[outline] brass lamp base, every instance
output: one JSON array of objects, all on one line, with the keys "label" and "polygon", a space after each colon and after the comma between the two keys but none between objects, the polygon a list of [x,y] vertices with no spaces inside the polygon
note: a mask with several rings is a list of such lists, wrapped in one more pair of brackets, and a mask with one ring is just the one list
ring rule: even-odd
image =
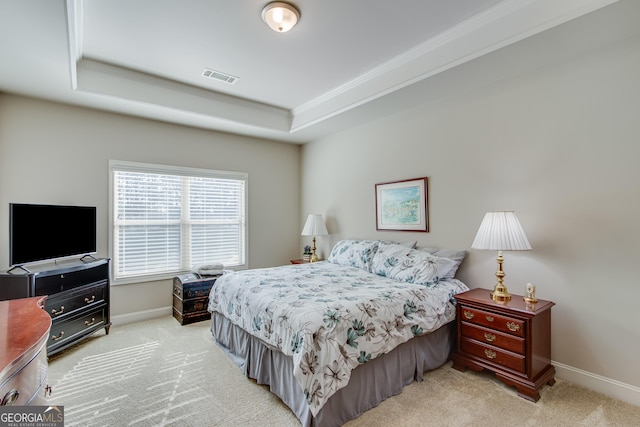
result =
[{"label": "brass lamp base", "polygon": [[511,300],[511,296],[508,291],[506,285],[503,284],[503,281],[505,274],[502,267],[504,259],[503,258],[502,251],[498,251],[497,262],[498,266],[498,270],[495,274],[498,280],[498,282],[495,286],[493,291],[490,295],[493,301],[498,302],[507,302]]},{"label": "brass lamp base", "polygon": [[314,236],[312,241],[313,241],[312,255],[310,259],[310,262],[318,262],[319,260],[319,259],[316,253],[316,237]]},{"label": "brass lamp base", "polygon": [[508,291],[506,287],[502,283],[498,283],[494,288],[493,292],[490,294],[493,301],[498,302],[506,302],[511,300],[511,296]]}]

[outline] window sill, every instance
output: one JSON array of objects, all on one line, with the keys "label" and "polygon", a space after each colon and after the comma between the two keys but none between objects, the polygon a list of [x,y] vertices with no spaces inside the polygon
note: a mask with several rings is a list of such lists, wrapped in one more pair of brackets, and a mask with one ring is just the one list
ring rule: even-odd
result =
[{"label": "window sill", "polygon": [[[159,281],[172,280],[176,276],[181,274],[185,274],[192,273],[192,271],[186,270],[184,271],[179,271],[168,273],[153,275],[146,275],[134,276],[116,279],[111,279],[111,285],[115,286],[137,284],[155,281]],[[231,267],[225,267],[225,270],[234,270],[234,271],[247,269],[246,264],[241,266]]]}]

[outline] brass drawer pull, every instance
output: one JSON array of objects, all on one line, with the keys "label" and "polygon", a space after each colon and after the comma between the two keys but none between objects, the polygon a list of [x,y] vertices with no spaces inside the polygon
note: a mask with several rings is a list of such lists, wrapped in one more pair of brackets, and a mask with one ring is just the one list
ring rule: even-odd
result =
[{"label": "brass drawer pull", "polygon": [[468,319],[473,319],[474,317],[474,313],[469,311],[464,311],[464,317]]},{"label": "brass drawer pull", "polygon": [[519,331],[520,327],[520,325],[514,322],[507,322],[506,325],[509,330],[515,332]]},{"label": "brass drawer pull", "polygon": [[91,299],[87,298],[83,299],[85,300],[85,303],[89,304],[94,302],[96,298],[95,295],[92,295]]},{"label": "brass drawer pull", "polygon": [[8,391],[2,399],[0,403],[0,406],[12,406],[13,404],[18,398],[20,394],[18,390],[17,389],[13,389],[9,391]]},{"label": "brass drawer pull", "polygon": [[92,326],[95,322],[95,317],[94,319],[92,316],[91,321],[86,321],[84,322],[85,326]]},{"label": "brass drawer pull", "polygon": [[60,309],[60,311],[58,311],[55,309],[51,309],[51,313],[54,317],[55,316],[62,314],[64,311],[64,306],[61,306]]},{"label": "brass drawer pull", "polygon": [[63,338],[64,334],[64,333],[62,330],[58,336],[52,335],[51,338],[53,341],[56,341]]},{"label": "brass drawer pull", "polygon": [[487,321],[490,322],[494,322],[494,320],[495,320],[493,316],[491,316],[487,315],[486,318]]},{"label": "brass drawer pull", "polygon": [[484,337],[486,341],[491,342],[495,341],[496,337],[496,335],[489,333],[484,333]]},{"label": "brass drawer pull", "polygon": [[496,352],[493,351],[488,349],[485,349],[484,352],[485,356],[490,359],[494,359],[496,356]]}]

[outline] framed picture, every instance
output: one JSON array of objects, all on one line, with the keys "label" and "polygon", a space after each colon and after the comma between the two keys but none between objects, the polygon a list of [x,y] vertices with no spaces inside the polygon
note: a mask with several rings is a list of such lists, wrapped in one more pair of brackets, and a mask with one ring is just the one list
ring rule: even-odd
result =
[{"label": "framed picture", "polygon": [[376,230],[382,230],[428,232],[428,206],[427,201],[428,177],[407,180],[376,184],[375,188],[376,196]]}]

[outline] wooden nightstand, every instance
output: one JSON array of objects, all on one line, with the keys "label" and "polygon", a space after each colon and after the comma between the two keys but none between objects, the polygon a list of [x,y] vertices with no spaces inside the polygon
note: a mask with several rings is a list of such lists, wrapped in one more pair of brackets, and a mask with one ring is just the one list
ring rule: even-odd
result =
[{"label": "wooden nightstand", "polygon": [[485,289],[474,289],[455,296],[457,303],[457,338],[456,351],[452,354],[453,368],[463,371],[467,368],[477,371],[484,369],[494,372],[497,378],[508,385],[516,387],[519,396],[535,402],[539,399],[539,391],[545,384],[554,385],[555,368],[550,364],[551,348],[551,309],[553,302],[540,300],[535,304],[528,304],[518,295],[512,295],[512,299],[505,303],[494,302],[490,297],[490,291]]},{"label": "wooden nightstand", "polygon": [[[289,261],[291,262],[289,263],[294,264],[299,264],[310,263],[310,261],[306,261],[302,259],[293,259]],[[317,261],[324,261],[321,259]]]}]

